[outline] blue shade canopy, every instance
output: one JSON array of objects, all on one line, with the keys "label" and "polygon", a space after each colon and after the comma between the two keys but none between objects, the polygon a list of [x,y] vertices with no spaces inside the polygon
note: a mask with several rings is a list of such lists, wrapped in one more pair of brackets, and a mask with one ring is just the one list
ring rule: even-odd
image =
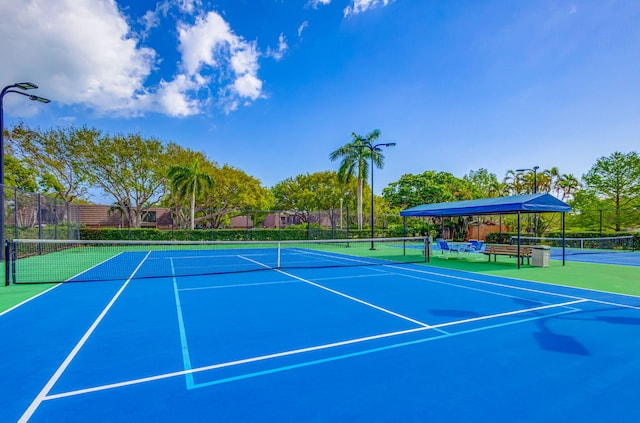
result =
[{"label": "blue shade canopy", "polygon": [[400,216],[436,216],[440,217],[447,216],[465,216],[495,214],[508,214],[520,212],[525,213],[562,212],[567,212],[571,211],[571,207],[567,204],[553,196],[546,193],[540,193],[527,195],[504,197],[431,204],[425,204],[400,211]]}]

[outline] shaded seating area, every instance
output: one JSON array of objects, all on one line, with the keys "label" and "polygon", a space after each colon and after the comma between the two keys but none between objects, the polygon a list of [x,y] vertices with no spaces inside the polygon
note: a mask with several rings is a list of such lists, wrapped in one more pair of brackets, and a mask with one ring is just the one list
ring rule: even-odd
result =
[{"label": "shaded seating area", "polygon": [[436,242],[438,247],[442,253],[443,257],[447,258],[453,254],[459,257],[465,254],[472,254],[483,253],[485,250],[485,245],[483,241],[474,240],[470,240],[465,243],[450,243],[443,239],[437,239]]},{"label": "shaded seating area", "polygon": [[[443,219],[448,217],[465,216],[496,215],[513,214],[517,215],[517,242],[508,251],[504,250],[488,250],[490,246],[486,246],[479,240],[469,240],[463,252],[460,247],[453,248],[453,244],[448,244],[445,240],[439,247],[450,255],[454,251],[459,255],[463,253],[479,252],[489,256],[493,255],[495,260],[498,255],[507,255],[521,258],[516,262],[519,269],[523,258],[532,256],[528,253],[531,247],[524,247],[520,245],[521,223],[521,214],[557,212],[562,213],[562,239],[565,239],[565,214],[572,210],[569,205],[548,193],[538,193],[527,195],[500,197],[443,203],[425,204],[400,211],[400,216],[427,217],[437,217]],[[565,244],[563,240],[562,264],[565,265]]]}]

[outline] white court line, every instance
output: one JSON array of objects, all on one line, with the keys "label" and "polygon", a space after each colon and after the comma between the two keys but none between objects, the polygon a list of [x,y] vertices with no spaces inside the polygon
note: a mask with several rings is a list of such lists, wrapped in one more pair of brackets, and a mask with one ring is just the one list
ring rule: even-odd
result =
[{"label": "white court line", "polygon": [[36,410],[44,400],[48,398],[47,396],[50,391],[57,382],[64,372],[103,319],[143,264],[151,252],[148,252],[123,285],[117,292],[78,342],[40,392],[21,417],[18,423],[23,423],[28,421]]},{"label": "white court line", "polygon": [[0,312],[0,316],[2,316],[19,307],[25,304],[46,293],[62,285],[62,284],[58,283],[42,292],[32,297],[25,299],[25,300],[2,312]]},{"label": "white court line", "polygon": [[374,260],[380,260],[380,262],[375,261],[373,262],[355,258],[350,256],[346,256],[331,254],[315,252],[313,251],[297,251],[297,255],[312,255],[319,256],[325,258],[333,259],[332,261],[340,262],[344,261],[348,261],[360,263],[365,264],[376,265],[382,263],[389,262],[389,260],[379,259]]},{"label": "white court line", "polygon": [[404,274],[396,272],[390,272],[387,274],[405,277],[407,278],[420,280],[442,285],[445,285],[462,289],[480,292],[492,295],[515,299],[523,300],[544,304],[554,304],[547,301],[535,300],[527,297],[498,292],[487,289],[478,288],[478,287],[467,286],[451,282],[447,282],[433,278],[422,276]]},{"label": "white court line", "polygon": [[385,271],[380,273],[374,274],[366,274],[346,276],[332,277],[318,278],[314,278],[314,281],[323,281],[327,280],[331,281],[333,280],[352,279],[367,278],[384,277],[390,275],[397,275],[406,276],[399,273]]},{"label": "white court line", "polygon": [[234,288],[238,288],[252,286],[272,285],[277,284],[297,284],[297,281],[274,281],[272,282],[255,283],[237,284],[226,285],[212,286],[201,287],[189,288],[183,288],[177,289],[180,291],[192,291],[213,289]]},{"label": "white court line", "polygon": [[[402,319],[406,320],[424,327],[432,327],[427,324],[392,311],[375,305],[359,299],[321,285],[283,271],[279,269],[272,269],[275,271],[295,279],[333,293],[357,302]],[[269,267],[261,263],[256,261],[249,258],[244,257],[240,256],[242,258],[248,260],[265,267]]]},{"label": "white court line", "polygon": [[[233,254],[222,254],[200,255],[190,255],[168,256],[162,256],[152,257],[149,259],[150,261],[155,260],[167,260],[171,259],[174,260],[183,260],[206,259],[215,259],[236,258],[240,255],[231,253]],[[269,256],[268,254],[262,253],[255,253],[254,256]]]},{"label": "white court line", "polygon": [[346,294],[332,289],[297,276],[291,274],[278,269],[274,270],[278,272],[311,285],[346,298],[386,313],[425,327],[431,328],[435,326],[430,325],[384,308]]},{"label": "white court line", "polygon": [[[392,265],[388,265],[387,267],[413,272],[420,273],[448,278],[468,281],[483,284],[513,289],[542,294],[574,299],[584,299],[583,297],[573,296],[574,295],[561,294],[529,288],[521,287],[494,282],[486,281],[479,279],[438,273],[425,270],[409,268],[400,267]],[[534,281],[526,281],[529,282],[536,282]]]},{"label": "white court line", "polygon": [[[439,324],[432,327],[423,327],[387,333],[327,344],[293,350],[222,363],[199,367],[192,369],[173,372],[115,383],[77,390],[47,396],[42,400],[52,400],[123,387],[177,377],[219,369],[278,358],[334,348],[359,343],[429,330],[439,327],[444,327],[508,316],[523,314],[550,308],[561,307],[565,307],[575,304],[590,301],[585,299],[553,305],[549,305],[527,309],[490,315]],[[450,333],[444,332],[445,335],[450,336]]]},{"label": "white court line", "polygon": [[119,257],[119,256],[125,254],[121,252],[109,258],[102,261],[102,262],[98,263],[68,279],[63,282],[68,282],[80,276],[101,265]]},{"label": "white court line", "polygon": [[[640,310],[640,307],[631,305],[600,300],[589,298],[534,289],[487,281],[479,279],[451,275],[406,267],[401,267],[393,265],[384,265],[387,267],[413,272],[422,273],[448,278],[464,280],[483,284],[504,287],[512,289],[544,294],[560,297],[576,299],[586,299],[592,302],[621,307]],[[636,298],[640,298],[640,296],[629,294],[623,294],[615,292],[604,291],[595,289],[557,284],[552,283],[515,278],[509,278],[510,279],[554,287],[564,288],[587,291],[602,294],[608,294]],[[500,276],[490,275],[486,276],[500,278]],[[465,271],[459,271],[465,273],[470,273]]]}]

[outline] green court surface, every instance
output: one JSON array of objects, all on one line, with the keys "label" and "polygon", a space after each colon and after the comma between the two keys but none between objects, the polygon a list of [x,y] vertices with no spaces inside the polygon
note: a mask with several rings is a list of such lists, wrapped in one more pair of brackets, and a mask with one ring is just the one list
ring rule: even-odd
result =
[{"label": "green court surface", "polygon": [[0,287],[0,313],[1,313],[22,302],[48,289],[52,288],[55,284],[22,285],[3,286]]},{"label": "green court surface", "polygon": [[560,260],[551,260],[549,267],[533,267],[525,263],[518,270],[516,260],[503,256],[499,257],[497,262],[489,262],[486,257],[454,259],[454,258],[444,259],[435,254],[430,261],[429,265],[451,269],[540,282],[569,286],[630,295],[640,295],[640,274],[638,267],[567,261],[564,267]]}]

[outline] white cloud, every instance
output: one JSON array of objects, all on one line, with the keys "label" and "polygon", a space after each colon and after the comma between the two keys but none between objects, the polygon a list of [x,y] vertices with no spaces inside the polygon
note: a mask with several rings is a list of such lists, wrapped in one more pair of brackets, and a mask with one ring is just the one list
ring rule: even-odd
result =
[{"label": "white cloud", "polygon": [[198,101],[192,98],[188,94],[189,92],[197,89],[197,85],[184,75],[178,75],[175,79],[170,82],[161,80],[157,95],[158,102],[161,111],[173,116],[187,116],[196,114],[200,112],[200,107]]},{"label": "white cloud", "polygon": [[297,33],[298,33],[298,37],[301,37],[303,32],[309,25],[308,21],[304,21],[299,27]]},{"label": "white cloud", "polygon": [[[4,66],[0,67],[0,81],[15,82],[30,81],[39,85],[38,95],[50,98],[58,105],[81,105],[101,115],[136,116],[151,111],[176,116],[186,116],[203,112],[205,105],[211,101],[208,95],[222,93],[224,98],[214,99],[228,112],[231,104],[246,104],[262,96],[262,82],[258,76],[260,54],[255,42],[248,42],[234,33],[221,16],[214,11],[196,18],[194,24],[179,23],[177,29],[180,38],[174,42],[182,57],[172,76],[158,75],[160,82],[150,86],[149,81],[162,59],[155,50],[141,45],[150,30],[159,27],[161,20],[168,19],[168,8],[178,8],[185,18],[193,19],[183,13],[192,13],[198,16],[201,0],[162,1],[156,4],[156,8],[132,20],[122,14],[114,0],[23,0],[19,1],[0,1],[0,16],[12,16],[0,25],[0,37],[3,41]],[[281,36],[277,53],[282,54],[287,48],[286,39]],[[142,33],[136,35],[128,22],[137,22]]]},{"label": "white cloud", "polygon": [[241,101],[254,100],[262,96],[262,82],[257,75],[259,67],[258,63],[259,53],[255,42],[249,42],[234,34],[227,22],[217,12],[210,12],[197,19],[194,25],[180,24],[178,29],[179,35],[179,50],[182,55],[182,65],[186,75],[201,83],[209,82],[209,75],[213,73],[217,75],[220,82],[224,85],[219,91],[221,95],[220,102],[227,111],[234,110]]},{"label": "white cloud", "polygon": [[278,47],[275,51],[268,47],[266,54],[267,57],[272,57],[276,60],[281,60],[284,55],[288,49],[288,45],[286,41],[286,38],[282,32],[278,39]]},{"label": "white cloud", "polygon": [[130,37],[128,25],[113,1],[105,0],[28,0],[19,2],[0,2],[0,16],[11,17],[0,24],[0,37],[3,41],[3,55],[6,59],[0,70],[0,81],[31,80],[40,86],[39,94],[48,97],[60,104],[81,104],[100,110],[114,112],[124,112],[131,108],[137,97],[145,95],[144,81],[152,71],[156,58],[155,50],[138,46],[136,40]]},{"label": "white cloud", "polygon": [[344,10],[344,16],[347,17],[361,13],[366,12],[366,11],[380,6],[385,7],[390,4],[396,0],[350,0],[352,1],[351,5],[347,6]]},{"label": "white cloud", "polygon": [[329,5],[331,2],[331,0],[309,0],[308,5],[309,6],[315,9],[316,9],[321,5]]},{"label": "white cloud", "polygon": [[[202,0],[176,0],[175,2],[181,12],[189,14],[193,14],[202,4]],[[168,3],[171,0],[167,0]]]}]

